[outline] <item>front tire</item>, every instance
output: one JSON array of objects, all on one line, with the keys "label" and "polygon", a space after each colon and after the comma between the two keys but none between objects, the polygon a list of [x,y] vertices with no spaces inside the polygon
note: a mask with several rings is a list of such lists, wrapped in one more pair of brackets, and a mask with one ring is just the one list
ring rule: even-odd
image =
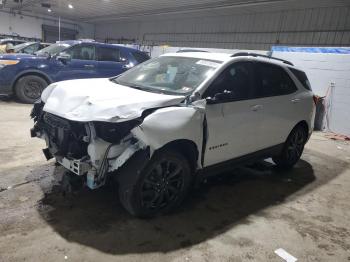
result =
[{"label": "front tire", "polygon": [[301,126],[296,126],[292,131],[288,137],[284,145],[281,153],[279,156],[273,157],[273,160],[279,168],[285,169],[289,169],[293,167],[299,160],[302,154],[305,144],[307,140],[307,133],[305,129]]},{"label": "front tire", "polygon": [[42,92],[48,85],[47,81],[43,78],[39,76],[33,75],[22,76],[16,83],[15,86],[15,94],[18,99],[22,102],[25,103],[33,103],[38,99],[40,98]]},{"label": "front tire", "polygon": [[[130,177],[129,183],[124,178],[119,179],[119,181],[125,181],[119,183],[119,195],[121,203],[128,212],[138,217],[152,217],[160,213],[166,213],[174,209],[183,201],[187,194],[191,183],[191,170],[188,161],[180,153],[173,151],[160,151],[155,154],[143,170],[137,174],[124,174]],[[137,176],[136,179],[131,178],[131,176]],[[134,181],[130,184],[130,180]]]}]

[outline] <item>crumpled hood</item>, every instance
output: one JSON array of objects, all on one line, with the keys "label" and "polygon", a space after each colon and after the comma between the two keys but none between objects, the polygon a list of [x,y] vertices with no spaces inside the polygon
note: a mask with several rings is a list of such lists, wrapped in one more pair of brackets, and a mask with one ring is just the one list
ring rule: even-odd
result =
[{"label": "crumpled hood", "polygon": [[42,101],[46,104],[42,110],[70,120],[84,122],[93,121],[120,122],[137,118],[141,116],[144,110],[153,108],[170,106],[178,104],[184,100],[184,96],[167,95],[143,91],[136,89],[116,84],[108,79],[87,79],[63,81],[52,84],[45,89],[42,95]]}]

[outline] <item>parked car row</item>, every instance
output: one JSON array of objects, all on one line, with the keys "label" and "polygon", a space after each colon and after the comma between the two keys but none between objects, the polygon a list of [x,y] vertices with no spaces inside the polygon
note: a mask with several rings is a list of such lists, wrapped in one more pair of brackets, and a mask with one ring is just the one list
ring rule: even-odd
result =
[{"label": "parked car row", "polygon": [[90,41],[76,40],[62,41],[48,46],[36,52],[32,52],[34,49],[47,44],[41,43],[37,46],[33,45],[39,43],[24,43],[16,47],[23,53],[18,53],[4,54],[0,55],[0,94],[12,95],[13,93],[21,102],[28,103],[32,103],[38,99],[45,88],[51,83],[64,80],[88,78],[105,78],[118,75],[137,64],[141,63],[149,59],[148,55],[141,51],[111,44],[107,44]]},{"label": "parked car row", "polygon": [[50,43],[36,42],[27,42],[14,46],[14,53],[18,53],[33,54],[38,51],[51,45]]},{"label": "parked car row", "polygon": [[7,38],[3,39],[0,39],[0,54],[5,53],[13,52],[15,44],[16,45],[17,45],[25,43],[25,41],[23,40],[19,40]]},{"label": "parked car row", "polygon": [[33,54],[37,51],[38,51],[52,44],[49,43],[45,43],[36,41],[28,41],[16,39],[8,38],[4,38],[6,39],[0,39],[0,53],[22,53]]}]

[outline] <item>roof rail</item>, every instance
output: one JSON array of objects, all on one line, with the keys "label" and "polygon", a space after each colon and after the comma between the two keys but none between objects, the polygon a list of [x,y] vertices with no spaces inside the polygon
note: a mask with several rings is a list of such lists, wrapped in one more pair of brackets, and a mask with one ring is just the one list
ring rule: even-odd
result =
[{"label": "roof rail", "polygon": [[289,65],[294,66],[294,64],[289,61],[282,59],[277,58],[265,55],[257,54],[258,53],[242,52],[238,52],[240,53],[236,53],[231,56],[232,57],[246,56],[261,57],[271,59],[277,60]]},{"label": "roof rail", "polygon": [[194,52],[209,52],[205,50],[195,49],[181,49],[179,50],[175,53],[179,53]]},{"label": "roof rail", "polygon": [[78,39],[78,41],[87,42],[95,42],[95,40],[93,39],[87,39],[81,38],[83,39]]}]

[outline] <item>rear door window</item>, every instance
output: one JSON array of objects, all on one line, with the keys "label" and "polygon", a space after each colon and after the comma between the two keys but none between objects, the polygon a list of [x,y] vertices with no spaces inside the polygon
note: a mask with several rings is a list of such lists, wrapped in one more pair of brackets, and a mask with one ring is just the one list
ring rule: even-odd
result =
[{"label": "rear door window", "polygon": [[116,62],[120,62],[120,51],[118,48],[110,47],[98,47],[97,50],[97,61],[105,61]]},{"label": "rear door window", "polygon": [[276,65],[267,63],[259,62],[255,62],[256,80],[256,89],[258,97],[265,97],[285,95],[290,94],[296,91],[297,89],[293,81],[284,69]]}]

